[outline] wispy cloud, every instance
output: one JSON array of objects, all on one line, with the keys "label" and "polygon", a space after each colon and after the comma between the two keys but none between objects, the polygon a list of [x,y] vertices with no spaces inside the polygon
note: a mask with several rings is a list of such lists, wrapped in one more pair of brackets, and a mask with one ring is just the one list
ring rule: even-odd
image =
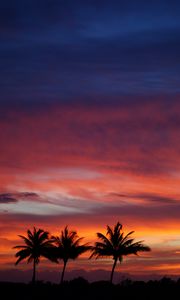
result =
[{"label": "wispy cloud", "polygon": [[34,200],[32,199],[36,200],[38,199],[38,195],[36,193],[30,192],[20,192],[16,193],[4,193],[0,194],[0,204],[7,203],[12,203],[16,202],[15,203],[21,200],[27,200],[29,199]]}]

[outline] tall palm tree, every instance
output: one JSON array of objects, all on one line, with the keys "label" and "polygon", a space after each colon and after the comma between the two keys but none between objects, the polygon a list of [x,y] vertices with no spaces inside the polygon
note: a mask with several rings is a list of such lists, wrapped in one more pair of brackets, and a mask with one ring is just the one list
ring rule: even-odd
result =
[{"label": "tall palm tree", "polygon": [[32,283],[35,283],[36,273],[36,266],[40,261],[40,256],[50,259],[50,260],[55,262],[56,260],[52,254],[51,250],[55,247],[52,245],[52,241],[49,238],[49,234],[48,232],[41,229],[36,229],[34,226],[33,231],[27,230],[27,236],[18,235],[23,239],[24,243],[25,244],[12,247],[16,249],[21,249],[14,256],[18,258],[15,264],[16,265],[21,261],[25,259],[27,259],[27,263],[33,262],[33,268]]},{"label": "tall palm tree", "polygon": [[128,234],[124,235],[124,233],[122,230],[122,226],[119,222],[112,228],[107,225],[107,229],[106,236],[101,233],[98,232],[97,235],[98,239],[99,239],[92,248],[92,253],[90,257],[90,258],[94,257],[98,258],[103,257],[112,257],[114,261],[112,269],[110,279],[111,284],[112,282],[115,268],[118,261],[118,259],[121,264],[124,255],[125,256],[132,254],[138,255],[138,252],[148,251],[152,250],[150,248],[142,243],[143,241],[134,242],[134,239],[130,236],[135,232],[133,231],[129,232]]},{"label": "tall palm tree", "polygon": [[55,259],[59,260],[63,259],[63,270],[62,270],[60,283],[63,283],[64,275],[67,263],[69,259],[73,259],[74,260],[78,258],[79,256],[87,251],[91,248],[88,244],[80,244],[83,238],[79,238],[76,231],[69,231],[68,226],[67,226],[61,231],[60,236],[53,236],[52,239],[56,247],[56,250]]}]

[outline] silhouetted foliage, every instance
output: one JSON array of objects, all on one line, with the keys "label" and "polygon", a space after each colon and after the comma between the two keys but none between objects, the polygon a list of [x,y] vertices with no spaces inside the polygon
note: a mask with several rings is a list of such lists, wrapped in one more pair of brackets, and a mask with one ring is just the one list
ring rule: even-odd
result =
[{"label": "silhouetted foliage", "polygon": [[89,283],[81,278],[77,278],[71,281],[67,281],[62,285],[48,283],[38,282],[34,285],[30,284],[1,282],[0,283],[1,296],[3,294],[5,299],[22,300],[37,300],[41,299],[46,300],[52,299],[69,300],[75,299],[82,300],[101,300],[99,299],[108,300],[119,300],[124,299],[129,300],[136,299],[140,300],[165,299],[178,299],[180,291],[180,280],[175,281],[169,278],[165,277],[158,281],[156,280],[151,280],[147,282],[141,281],[133,281],[129,280],[128,284],[124,283],[124,281],[118,284],[111,284],[110,282],[104,281]]},{"label": "silhouetted foliage", "polygon": [[150,248],[142,243],[143,241],[134,242],[134,239],[130,236],[135,232],[133,231],[129,232],[126,236],[122,230],[122,226],[119,222],[114,226],[113,230],[110,226],[107,225],[107,231],[106,236],[101,233],[97,232],[97,236],[100,241],[96,242],[94,247],[92,247],[92,253],[90,257],[91,259],[93,256],[97,258],[104,257],[112,257],[114,261],[112,269],[110,278],[110,282],[112,282],[114,272],[118,259],[120,263],[123,261],[123,256],[126,256],[132,254],[138,255],[138,252],[148,251],[152,250]]},{"label": "silhouetted foliage", "polygon": [[21,249],[14,255],[18,258],[15,264],[17,265],[17,264],[23,260],[27,259],[27,263],[29,263],[33,262],[33,271],[32,280],[33,284],[35,282],[36,272],[36,265],[40,262],[40,258],[41,256],[55,262],[57,261],[53,255],[52,254],[52,249],[55,247],[52,245],[52,241],[49,238],[49,234],[48,232],[41,229],[36,229],[35,226],[32,233],[30,230],[27,230],[27,236],[25,236],[19,235],[19,237],[23,239],[24,243],[23,245],[18,245],[12,248],[19,249]]},{"label": "silhouetted foliage", "polygon": [[69,231],[68,226],[66,226],[61,232],[60,236],[54,236],[53,235],[52,240],[56,247],[55,255],[55,259],[59,260],[63,260],[63,269],[61,275],[61,279],[60,283],[62,283],[64,278],[64,275],[67,263],[69,259],[73,259],[73,260],[77,259],[80,255],[92,248],[87,244],[80,244],[83,238],[79,238],[76,231]]}]

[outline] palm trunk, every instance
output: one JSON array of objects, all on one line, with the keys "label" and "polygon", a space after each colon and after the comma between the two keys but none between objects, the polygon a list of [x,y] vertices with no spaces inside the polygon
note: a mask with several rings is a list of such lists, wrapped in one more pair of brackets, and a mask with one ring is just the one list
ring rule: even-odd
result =
[{"label": "palm trunk", "polygon": [[62,271],[60,284],[62,284],[64,279],[64,275],[67,262],[68,261],[64,261],[63,270]]},{"label": "palm trunk", "polygon": [[117,260],[118,259],[114,259],[114,261],[111,273],[110,279],[110,283],[112,283],[113,279],[114,271],[116,266]]},{"label": "palm trunk", "polygon": [[36,263],[34,258],[33,263],[33,271],[32,280],[32,284],[35,284],[36,274]]}]

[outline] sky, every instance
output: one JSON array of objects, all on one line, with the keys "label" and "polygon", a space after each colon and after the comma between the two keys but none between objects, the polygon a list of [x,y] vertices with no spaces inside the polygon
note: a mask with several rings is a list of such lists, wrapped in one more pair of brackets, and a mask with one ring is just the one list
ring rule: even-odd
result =
[{"label": "sky", "polygon": [[[79,236],[84,236],[86,241],[94,243],[98,231],[105,233],[107,224],[112,226],[118,221],[123,224],[123,230],[127,232],[134,229],[135,240],[142,240],[153,249],[139,256],[126,258],[118,270],[136,276],[149,276],[180,275],[180,102],[180,17],[180,1],[153,0],[149,1],[97,1],[17,0],[1,0],[0,5],[0,87],[1,91],[0,106],[0,279],[5,274],[14,281],[21,270],[20,280],[30,267],[23,263],[16,267],[13,246],[20,243],[19,234],[24,234],[28,228],[39,227],[47,230],[52,234],[58,234],[65,225],[78,231]],[[111,269],[111,259],[89,261],[85,256],[69,264],[69,271],[93,272],[94,279]],[[39,270],[58,270],[58,266],[42,261]]]}]

